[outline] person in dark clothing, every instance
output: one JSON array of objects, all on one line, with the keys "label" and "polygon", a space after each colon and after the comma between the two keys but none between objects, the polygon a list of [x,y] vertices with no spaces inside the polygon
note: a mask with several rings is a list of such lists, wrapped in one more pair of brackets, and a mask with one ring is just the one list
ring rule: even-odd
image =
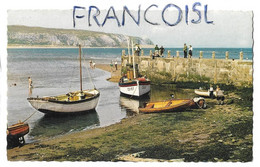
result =
[{"label": "person in dark clothing", "polygon": [[214,96],[213,91],[214,93],[214,89],[211,83],[210,85],[210,89],[209,90],[210,94],[210,98],[213,98]]},{"label": "person in dark clothing", "polygon": [[184,58],[187,58],[187,46],[185,42],[183,50],[184,52]]},{"label": "person in dark clothing", "polygon": [[157,44],[155,47],[155,57],[159,56],[159,48]]},{"label": "person in dark clothing", "polygon": [[189,47],[189,56],[191,59],[192,55],[192,51],[193,49],[191,45]]},{"label": "person in dark clothing", "polygon": [[160,49],[160,56],[162,56],[164,52],[164,50],[165,50],[163,46],[161,46]]},{"label": "person in dark clothing", "polygon": [[137,56],[140,56],[140,53],[141,49],[139,45],[137,43],[135,47],[135,52]]}]

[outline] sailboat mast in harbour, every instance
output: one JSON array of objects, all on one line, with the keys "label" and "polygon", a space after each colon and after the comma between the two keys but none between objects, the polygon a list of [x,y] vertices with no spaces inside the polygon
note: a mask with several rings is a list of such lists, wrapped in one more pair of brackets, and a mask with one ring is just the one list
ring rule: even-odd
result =
[{"label": "sailboat mast in harbour", "polygon": [[79,54],[80,68],[80,90],[82,93],[83,88],[82,90],[82,71],[81,58],[81,45],[79,45]]},{"label": "sailboat mast in harbour", "polygon": [[80,78],[80,90],[71,92],[69,92],[65,94],[55,96],[35,97],[37,98],[33,97],[27,98],[27,99],[32,106],[33,107],[37,110],[46,114],[71,113],[84,112],[88,111],[93,110],[95,109],[98,103],[100,92],[96,89],[91,89],[83,90],[82,87],[83,86],[82,81],[82,74],[81,55],[82,51],[81,49],[81,45],[79,45],[79,52]]}]

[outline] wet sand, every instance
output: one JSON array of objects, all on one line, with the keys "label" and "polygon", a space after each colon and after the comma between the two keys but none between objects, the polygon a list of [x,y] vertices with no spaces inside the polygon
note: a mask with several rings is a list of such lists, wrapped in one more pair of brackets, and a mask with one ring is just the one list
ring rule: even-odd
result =
[{"label": "wet sand", "polygon": [[[184,161],[206,161],[217,162],[222,161],[245,162],[252,161],[252,124],[253,118],[252,105],[252,101],[248,100],[252,94],[251,89],[234,91],[227,91],[228,95],[225,100],[226,104],[222,105],[216,105],[216,99],[205,99],[208,105],[208,109],[196,109],[183,112],[148,114],[134,114],[134,115],[122,120],[118,123],[105,127],[78,132],[57,137],[38,142],[27,144],[21,147],[17,147],[7,150],[7,156],[9,161],[118,161],[122,156],[139,152],[143,152],[140,158],[157,159],[162,159],[166,160],[175,159],[184,159]],[[111,69],[109,65],[100,64],[95,67],[108,71],[112,71],[111,78],[120,76],[120,70]]]}]

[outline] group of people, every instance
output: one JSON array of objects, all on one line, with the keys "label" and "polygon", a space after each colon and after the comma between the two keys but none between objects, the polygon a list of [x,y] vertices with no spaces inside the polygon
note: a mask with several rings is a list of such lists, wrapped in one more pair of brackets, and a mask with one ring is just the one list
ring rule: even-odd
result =
[{"label": "group of people", "polygon": [[187,53],[189,56],[190,59],[192,57],[192,53],[193,49],[191,45],[189,45],[189,50],[186,44],[185,42],[184,45],[184,49],[183,47],[184,54],[184,58],[187,58]]},{"label": "group of people", "polygon": [[155,55],[153,56],[158,57],[163,56],[163,54],[165,50],[163,46],[162,46],[159,48],[157,44],[155,47]]},{"label": "group of people", "polygon": [[[223,91],[222,91],[218,85],[217,84],[216,91],[216,95],[215,95],[217,99],[218,103],[219,104],[223,105],[224,103],[224,99],[225,99]],[[209,93],[211,94],[209,94],[211,98],[214,98],[214,89],[212,83],[210,86]]]},{"label": "group of people", "polygon": [[[157,44],[154,49],[155,51],[153,57],[159,57],[163,56],[163,54],[165,50],[163,46],[162,46],[159,48]],[[140,56],[141,49],[139,44],[136,44],[135,47],[135,54],[136,56]]]},{"label": "group of people", "polygon": [[111,71],[113,71],[113,66],[115,66],[115,70],[117,71],[118,69],[118,65],[117,60],[114,61],[114,65],[112,59],[110,65]]}]

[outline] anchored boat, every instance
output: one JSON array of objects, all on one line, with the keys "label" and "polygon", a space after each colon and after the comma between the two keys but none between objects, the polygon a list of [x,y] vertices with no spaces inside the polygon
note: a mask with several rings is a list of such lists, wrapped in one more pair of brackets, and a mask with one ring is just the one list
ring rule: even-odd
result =
[{"label": "anchored boat", "polygon": [[121,93],[127,95],[134,96],[138,97],[146,94],[150,92],[150,80],[149,80],[145,78],[136,78],[132,80],[130,80],[127,78],[121,78],[119,82],[119,88]]},{"label": "anchored boat", "polygon": [[[136,77],[136,71],[135,66],[136,68],[135,62],[135,58],[133,48],[133,41],[132,41],[133,65],[133,69],[128,69],[127,74],[127,75],[122,77],[119,82],[119,89],[121,94],[132,96],[139,97],[143,95],[148,94],[150,91],[150,80],[144,77]],[[130,53],[129,56],[130,58]]]},{"label": "anchored boat", "polygon": [[67,113],[72,113],[83,112],[95,109],[97,105],[99,100],[100,92],[96,89],[83,90],[82,87],[82,78],[81,57],[81,47],[79,44],[80,68],[80,90],[78,91],[70,92],[66,94],[56,96],[40,97],[31,97],[27,99],[32,106],[37,110],[44,113],[48,114]]},{"label": "anchored boat", "polygon": [[146,103],[144,107],[143,108],[139,108],[139,112],[146,113],[151,113],[166,112],[170,112],[181,111],[185,110],[189,108],[205,108],[206,106],[204,98],[195,98],[193,99],[175,99],[163,101],[154,102]]}]

